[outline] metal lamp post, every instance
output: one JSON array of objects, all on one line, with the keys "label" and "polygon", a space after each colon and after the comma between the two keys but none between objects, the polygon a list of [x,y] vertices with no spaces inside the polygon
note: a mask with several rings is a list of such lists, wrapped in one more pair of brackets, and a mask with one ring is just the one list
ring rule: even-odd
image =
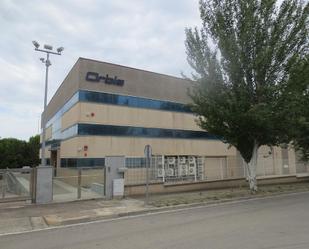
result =
[{"label": "metal lamp post", "polygon": [[42,154],[41,159],[41,166],[46,166],[45,149],[46,128],[46,122],[45,115],[47,103],[47,99],[48,81],[48,69],[50,65],[51,67],[51,63],[49,59],[49,55],[52,54],[57,55],[61,55],[61,52],[65,49],[62,47],[57,48],[56,52],[52,50],[54,48],[50,45],[44,45],[44,49],[39,49],[40,45],[37,41],[32,41],[33,44],[35,48],[35,51],[46,53],[46,59],[44,58],[40,58],[41,62],[45,64],[46,68],[45,81],[44,103],[44,107],[42,117],[42,129],[43,127],[42,136],[42,146],[41,150]]}]

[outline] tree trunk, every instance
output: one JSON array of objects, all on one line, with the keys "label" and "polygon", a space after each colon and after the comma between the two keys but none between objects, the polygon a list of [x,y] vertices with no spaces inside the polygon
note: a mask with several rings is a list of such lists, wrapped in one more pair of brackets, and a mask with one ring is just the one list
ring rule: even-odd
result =
[{"label": "tree trunk", "polygon": [[249,163],[246,163],[247,173],[248,182],[249,182],[250,191],[253,193],[257,192],[258,188],[257,186],[256,173],[257,163],[258,149],[258,145],[255,141],[254,147],[253,148],[252,157]]}]

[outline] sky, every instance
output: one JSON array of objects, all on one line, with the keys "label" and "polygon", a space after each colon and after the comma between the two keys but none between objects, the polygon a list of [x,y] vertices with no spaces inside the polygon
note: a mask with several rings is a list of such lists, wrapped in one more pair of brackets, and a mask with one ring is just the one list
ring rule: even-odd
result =
[{"label": "sky", "polygon": [[185,38],[184,29],[200,25],[198,6],[198,0],[133,0],[129,1],[117,0],[0,0],[0,26],[1,30],[0,49],[0,138],[13,137],[26,140],[39,132],[40,115],[43,109],[45,66],[38,58],[46,56],[35,51],[31,41],[36,40],[42,45],[49,44],[56,48],[61,46],[65,48],[61,56],[51,56],[51,66],[49,70],[48,102],[78,58],[83,57],[119,64],[181,77],[181,71],[188,75],[191,71],[186,59],[184,42]]}]

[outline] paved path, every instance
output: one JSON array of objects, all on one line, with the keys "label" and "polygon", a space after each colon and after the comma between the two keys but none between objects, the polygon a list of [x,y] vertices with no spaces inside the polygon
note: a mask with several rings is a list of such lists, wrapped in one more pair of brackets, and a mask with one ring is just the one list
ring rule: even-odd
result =
[{"label": "paved path", "polygon": [[309,249],[309,193],[292,195],[213,206],[207,207],[193,208],[185,210],[107,221],[85,224],[15,235],[0,236],[0,248],[37,249],[41,248],[48,249],[92,249],[96,248],[119,249],[147,249],[173,248],[181,249],[185,248],[200,249],[268,249]]},{"label": "paved path", "polygon": [[0,203],[0,235],[10,233],[23,232],[45,228],[49,226],[78,223],[93,220],[102,219],[106,219],[122,214],[133,212],[137,212],[145,209],[144,205],[144,201],[128,198],[118,200],[104,200],[100,199],[96,200],[89,200],[73,202],[44,204],[40,205],[34,205],[23,202],[16,202]]}]

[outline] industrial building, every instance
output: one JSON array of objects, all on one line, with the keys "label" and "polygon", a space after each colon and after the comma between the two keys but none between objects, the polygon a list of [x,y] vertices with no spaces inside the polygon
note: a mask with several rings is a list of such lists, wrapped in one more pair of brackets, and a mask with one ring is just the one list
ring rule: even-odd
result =
[{"label": "industrial building", "polygon": [[[125,156],[127,168],[134,168],[143,167],[144,159],[144,148],[148,143],[152,148],[152,153],[156,161],[157,168],[156,177],[161,178],[180,178],[187,177],[201,180],[240,177],[244,176],[243,162],[237,150],[222,142],[216,137],[198,127],[195,121],[196,117],[189,109],[190,98],[187,93],[194,83],[181,78],[89,59],[79,58],[48,104],[44,117],[47,123],[46,138],[47,138],[45,154],[52,166],[69,168],[104,166],[104,160],[106,156]],[[273,175],[294,174],[297,170],[294,150],[288,149],[262,147],[259,152],[259,175]]]}]

